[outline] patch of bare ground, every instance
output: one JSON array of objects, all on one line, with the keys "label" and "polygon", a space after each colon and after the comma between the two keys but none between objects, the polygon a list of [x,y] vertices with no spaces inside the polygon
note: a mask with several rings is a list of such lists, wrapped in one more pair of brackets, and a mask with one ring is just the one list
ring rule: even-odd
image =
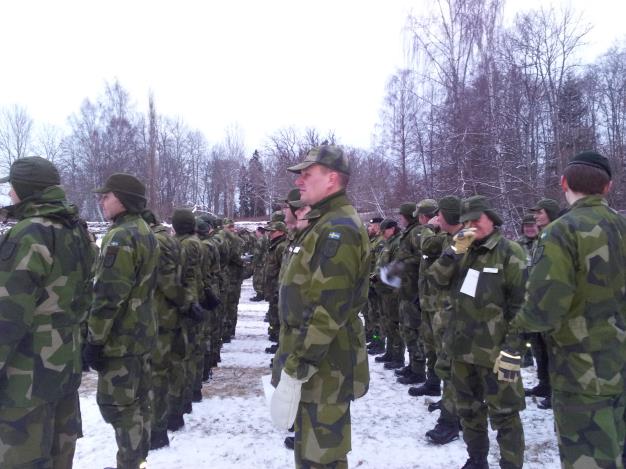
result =
[{"label": "patch of bare ground", "polygon": [[211,380],[203,385],[202,393],[206,397],[239,397],[262,396],[263,392],[261,381],[261,377],[272,372],[269,368],[218,367],[213,369],[213,375]]}]

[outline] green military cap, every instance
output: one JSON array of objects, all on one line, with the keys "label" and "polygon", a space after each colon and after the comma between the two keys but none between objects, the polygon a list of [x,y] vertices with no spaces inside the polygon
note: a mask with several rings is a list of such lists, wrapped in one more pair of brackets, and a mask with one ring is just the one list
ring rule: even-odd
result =
[{"label": "green military cap", "polygon": [[408,218],[415,218],[414,211],[415,213],[416,208],[416,204],[412,202],[405,202],[400,205],[399,212],[402,216],[403,215]]},{"label": "green military cap", "polygon": [[463,223],[467,221],[477,220],[483,212],[491,219],[495,226],[499,226],[503,224],[503,220],[501,218],[492,208],[486,196],[476,195],[463,200],[461,204],[461,209],[460,222]]},{"label": "green military cap", "polygon": [[551,221],[555,220],[558,216],[560,209],[558,202],[553,199],[547,198],[540,199],[535,206],[528,210],[532,212],[538,212],[543,208]]},{"label": "green military cap", "polygon": [[418,203],[414,212],[413,211],[413,216],[416,217],[420,215],[434,216],[438,211],[438,207],[437,202],[433,199],[423,199]]},{"label": "green military cap", "polygon": [[316,164],[320,164],[332,170],[340,172],[349,175],[350,173],[349,162],[343,151],[340,147],[332,145],[321,145],[310,150],[303,161],[296,165],[286,168],[291,172],[298,173],[312,165]]},{"label": "green military cap", "polygon": [[389,218],[387,218],[382,221],[380,225],[380,229],[384,231],[384,230],[397,227],[398,225],[397,221],[394,220]]},{"label": "green military cap", "polygon": [[610,180],[612,177],[612,173],[610,164],[608,158],[594,151],[583,151],[574,156],[569,162],[567,166],[576,165],[584,165],[593,167],[601,169],[607,173]]},{"label": "green military cap", "polygon": [[530,224],[532,225],[536,224],[535,217],[533,214],[527,214],[523,216],[522,221],[522,225]]},{"label": "green military cap", "polygon": [[113,173],[107,180],[104,186],[93,190],[94,193],[104,193],[111,192],[128,195],[145,199],[145,194],[146,190],[145,185],[134,176],[126,173]]},{"label": "green military cap", "polygon": [[438,204],[440,213],[444,218],[447,223],[451,225],[455,225],[459,224],[459,220],[461,212],[461,199],[455,196],[449,195],[451,196],[446,196],[439,200]]},{"label": "green military cap", "polygon": [[60,184],[60,177],[57,169],[52,162],[44,158],[37,156],[19,158],[12,163],[8,175],[0,179],[0,183],[10,182],[18,196],[22,200],[48,187]]},{"label": "green military cap", "polygon": [[286,225],[283,221],[273,221],[268,224],[264,229],[267,231],[283,231],[281,232],[288,233],[288,229]]},{"label": "green military cap", "polygon": [[234,220],[231,219],[226,217],[222,220],[222,224],[225,226],[234,225]]},{"label": "green military cap", "polygon": [[281,211],[280,210],[272,212],[270,220],[272,222],[276,221],[280,221],[284,222],[285,220],[285,214]]},{"label": "green military cap", "polygon": [[289,191],[284,201],[286,203],[291,207],[295,209],[302,207],[305,205],[300,199],[301,196],[299,188],[294,188]]},{"label": "green military cap", "polygon": [[196,217],[195,224],[196,222],[196,231],[200,234],[208,234],[211,229],[212,226],[206,221],[201,217]]},{"label": "green military cap", "polygon": [[141,213],[141,217],[145,220],[144,221],[150,225],[158,225],[159,223],[158,219],[154,213],[154,212],[148,209],[144,209]]},{"label": "green military cap", "polygon": [[178,209],[174,211],[172,218],[172,225],[176,233],[180,235],[183,234],[194,234],[196,227],[196,221],[194,215],[192,211],[188,209]]},{"label": "green military cap", "polygon": [[201,220],[212,228],[216,226],[217,225],[216,218],[216,217],[210,214],[201,214],[196,218]]}]

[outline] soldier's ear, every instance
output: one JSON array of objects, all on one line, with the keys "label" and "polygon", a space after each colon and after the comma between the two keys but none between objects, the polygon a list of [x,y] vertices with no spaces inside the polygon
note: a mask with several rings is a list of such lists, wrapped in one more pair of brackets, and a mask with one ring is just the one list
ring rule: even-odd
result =
[{"label": "soldier's ear", "polygon": [[561,178],[560,184],[563,191],[565,194],[569,189],[569,187],[566,179],[564,175],[562,175]]},{"label": "soldier's ear", "polygon": [[613,182],[614,181],[610,180],[603,189],[602,193],[605,197],[612,188]]}]

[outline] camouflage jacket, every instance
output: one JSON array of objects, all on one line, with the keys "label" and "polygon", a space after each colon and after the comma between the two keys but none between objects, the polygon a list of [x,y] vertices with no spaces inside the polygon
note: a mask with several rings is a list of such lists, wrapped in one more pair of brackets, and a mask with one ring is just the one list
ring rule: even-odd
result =
[{"label": "camouflage jacket", "polygon": [[288,240],[286,235],[283,235],[270,241],[266,257],[266,262],[264,272],[264,294],[266,299],[270,299],[278,296],[279,278],[282,260],[288,244]]},{"label": "camouflage jacket", "polygon": [[10,215],[18,220],[17,224],[8,230],[0,241],[0,407],[32,407],[58,399],[78,389],[82,370],[80,351],[80,322],[88,308],[91,289],[91,270],[94,259],[87,232],[79,225],[76,210],[66,202],[64,193],[59,185],[44,190],[40,198],[31,198],[8,208]]},{"label": "camouflage jacket", "polygon": [[534,252],[537,246],[538,238],[530,238],[524,235],[523,235],[516,240],[519,245],[523,248],[526,253],[527,257],[527,265],[530,267],[532,264],[532,259],[534,255]]},{"label": "camouflage jacket", "polygon": [[541,233],[529,279],[526,302],[512,325],[519,331],[541,332],[545,334],[548,350],[552,388],[561,391],[597,395],[615,395],[623,393],[625,385],[626,339],[626,219],[608,207],[607,203],[601,196],[588,196],[574,203],[569,212],[553,222]]},{"label": "camouflage jacket", "polygon": [[376,270],[376,265],[378,258],[380,254],[384,248],[385,242],[384,238],[380,235],[370,238],[370,251],[371,255],[370,260],[370,274],[374,274]]},{"label": "camouflage jacket", "polygon": [[253,252],[254,257],[253,261],[255,269],[259,268],[263,269],[265,262],[265,258],[269,245],[269,241],[267,236],[262,236],[256,239]]},{"label": "camouflage jacket", "polygon": [[446,293],[442,289],[436,288],[428,278],[428,271],[432,264],[437,261],[443,251],[446,240],[449,236],[446,232],[441,232],[436,228],[429,225],[425,225],[420,234],[421,242],[421,252],[422,258],[419,267],[419,277],[418,281],[419,299],[420,306],[422,310],[432,312],[436,311],[443,306],[440,297]]},{"label": "camouflage jacket", "polygon": [[185,261],[183,268],[183,283],[186,290],[188,304],[197,303],[201,301],[204,293],[205,279],[202,267],[204,260],[204,254],[200,240],[195,234],[192,235],[186,234],[175,236],[181,244]]},{"label": "camouflage jacket", "polygon": [[374,286],[377,293],[381,295],[397,295],[399,291],[381,281],[380,272],[381,268],[388,266],[392,261],[396,260],[399,252],[400,244],[400,238],[401,234],[400,232],[387,239],[384,243],[383,248],[376,261],[376,266],[374,278],[375,280]]},{"label": "camouflage jacket", "polygon": [[[505,239],[497,228],[493,233],[481,242],[472,244],[465,255],[457,255],[449,248],[431,268],[438,271],[437,284],[448,290],[452,311],[450,352],[452,359],[463,362],[492,368],[508,332],[510,322],[515,316],[523,303],[526,275],[526,257],[522,248],[515,242]],[[472,274],[476,275],[477,280],[474,287],[470,289]]]},{"label": "camouflage jacket", "polygon": [[369,372],[363,324],[358,314],[366,302],[369,264],[369,244],[366,232],[355,210],[342,190],[315,204],[307,216],[310,225],[301,232],[296,241],[291,259],[285,268],[279,292],[279,312],[281,324],[279,346],[273,368],[273,385],[277,384],[282,368],[289,375],[306,381],[302,387],[302,402],[343,403],[363,396],[369,388]]},{"label": "camouflage jacket", "polygon": [[157,323],[159,330],[172,330],[180,328],[179,310],[186,308],[186,296],[182,281],[182,268],[183,264],[182,249],[180,242],[169,233],[169,229],[162,225],[155,225],[152,230],[158,242],[159,250],[157,277],[157,285],[154,296],[154,305],[157,316]]},{"label": "camouflage jacket", "polygon": [[209,287],[216,296],[219,296],[220,286],[221,267],[220,260],[220,255],[218,243],[216,239],[209,237],[201,237],[200,239],[204,253],[204,258],[205,260],[203,265],[204,275],[206,281],[205,285]]},{"label": "camouflage jacket", "polygon": [[398,251],[396,255],[395,260],[402,262],[404,268],[401,286],[399,294],[401,300],[410,301],[414,301],[418,294],[419,269],[421,258],[421,235],[425,225],[420,225],[417,221],[405,227],[400,235]]},{"label": "camouflage jacket", "polygon": [[154,293],[157,282],[157,264],[159,256],[159,248],[156,238],[144,220],[138,215],[125,212],[118,216],[102,240],[100,257],[96,267],[94,291],[88,322],[88,342],[97,345],[104,345],[104,355],[112,357],[148,354],[155,344],[157,325],[153,302]]},{"label": "camouflage jacket", "polygon": [[214,242],[218,250],[220,266],[219,285],[219,292],[222,293],[226,290],[229,284],[228,269],[228,259],[230,255],[230,246],[224,234],[223,230],[214,230],[209,234],[209,239]]}]

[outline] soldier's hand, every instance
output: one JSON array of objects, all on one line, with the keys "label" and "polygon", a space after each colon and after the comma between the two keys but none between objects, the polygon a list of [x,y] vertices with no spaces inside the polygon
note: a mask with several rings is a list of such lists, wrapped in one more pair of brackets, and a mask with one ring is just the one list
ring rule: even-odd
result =
[{"label": "soldier's hand", "polygon": [[207,310],[203,308],[197,303],[193,303],[190,308],[188,312],[188,316],[195,322],[201,322],[208,318]]},{"label": "soldier's hand", "polygon": [[393,277],[401,277],[403,274],[405,270],[405,266],[404,262],[400,261],[392,261],[387,267],[387,272],[388,276]]},{"label": "soldier's hand", "polygon": [[462,254],[466,253],[469,247],[473,242],[476,236],[476,228],[465,228],[458,232],[453,238],[453,243],[452,248],[456,254]]},{"label": "soldier's hand", "polygon": [[515,382],[520,378],[521,372],[520,373],[521,365],[521,357],[519,353],[502,350],[496,360],[493,370],[498,376],[498,381],[511,382]]},{"label": "soldier's hand", "polygon": [[291,377],[282,369],[279,382],[272,396],[270,404],[270,411],[272,422],[277,429],[287,430],[292,426],[295,420],[301,396],[302,381]]},{"label": "soldier's hand", "polygon": [[82,354],[83,365],[96,371],[102,371],[104,368],[104,362],[103,353],[104,345],[95,345],[90,343],[86,343],[83,349]]}]

